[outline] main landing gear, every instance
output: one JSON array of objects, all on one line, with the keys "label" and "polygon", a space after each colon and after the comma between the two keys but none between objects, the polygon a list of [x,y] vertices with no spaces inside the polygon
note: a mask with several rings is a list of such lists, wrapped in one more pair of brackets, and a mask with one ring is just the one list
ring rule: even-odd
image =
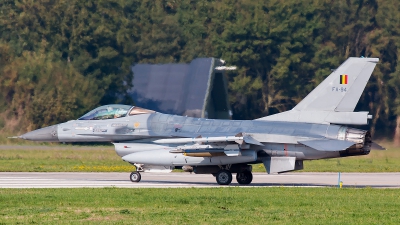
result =
[{"label": "main landing gear", "polygon": [[[245,185],[252,183],[253,176],[251,170],[251,165],[227,165],[225,166],[202,167],[197,168],[197,172],[200,174],[211,174],[216,177],[216,180],[219,185],[227,185],[231,184],[232,180],[232,173],[236,173],[236,180],[238,184]],[[139,173],[144,171],[142,166],[134,164],[136,170],[130,174],[130,180],[137,183],[141,181],[141,173]]]},{"label": "main landing gear", "polygon": [[[229,185],[232,181],[232,174],[229,170],[223,169],[222,169],[217,173],[215,174],[216,180],[218,184],[223,185]],[[253,176],[251,172],[249,171],[246,171],[242,172],[238,172],[236,175],[236,179],[239,184],[249,184],[252,182]]]},{"label": "main landing gear", "polygon": [[252,182],[253,176],[251,172],[249,171],[244,171],[246,172],[237,173],[236,175],[236,179],[239,184],[250,184]]},{"label": "main landing gear", "polygon": [[223,185],[229,185],[232,181],[232,173],[228,170],[222,169],[224,170],[220,170],[216,175],[216,180],[218,184]]}]

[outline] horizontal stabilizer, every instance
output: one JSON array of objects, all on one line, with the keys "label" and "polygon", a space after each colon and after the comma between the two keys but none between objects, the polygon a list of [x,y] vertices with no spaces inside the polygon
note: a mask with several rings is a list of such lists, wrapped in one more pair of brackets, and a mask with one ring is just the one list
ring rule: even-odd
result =
[{"label": "horizontal stabilizer", "polygon": [[386,148],[374,142],[372,142],[371,145],[371,149],[374,150],[386,150]]},{"label": "horizontal stabilizer", "polygon": [[298,141],[298,143],[299,143],[319,151],[340,151],[345,150],[354,145],[356,143],[352,142],[343,140],[325,139],[314,139],[316,140],[312,140]]}]

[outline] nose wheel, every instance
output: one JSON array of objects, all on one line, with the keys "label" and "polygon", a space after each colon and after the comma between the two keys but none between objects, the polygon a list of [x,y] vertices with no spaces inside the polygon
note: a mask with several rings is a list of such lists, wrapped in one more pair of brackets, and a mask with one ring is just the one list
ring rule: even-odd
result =
[{"label": "nose wheel", "polygon": [[131,173],[130,176],[130,180],[133,182],[139,182],[141,179],[141,174],[139,172],[135,171]]}]

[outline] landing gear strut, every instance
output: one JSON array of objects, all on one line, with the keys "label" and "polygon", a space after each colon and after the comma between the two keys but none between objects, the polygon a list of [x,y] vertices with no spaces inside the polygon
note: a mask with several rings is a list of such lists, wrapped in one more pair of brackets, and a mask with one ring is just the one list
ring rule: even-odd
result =
[{"label": "landing gear strut", "polygon": [[219,171],[216,175],[216,180],[218,184],[223,185],[229,185],[232,181],[232,173],[228,170],[223,169]]},{"label": "landing gear strut", "polygon": [[134,164],[133,166],[135,167],[135,171],[133,171],[130,175],[130,180],[133,182],[139,182],[141,179],[141,175],[139,171],[144,171],[142,170],[141,169],[141,165]]},{"label": "landing gear strut", "polygon": [[241,172],[236,174],[236,179],[239,184],[250,184],[252,182],[253,176],[251,172],[249,171],[244,171],[246,172]]}]

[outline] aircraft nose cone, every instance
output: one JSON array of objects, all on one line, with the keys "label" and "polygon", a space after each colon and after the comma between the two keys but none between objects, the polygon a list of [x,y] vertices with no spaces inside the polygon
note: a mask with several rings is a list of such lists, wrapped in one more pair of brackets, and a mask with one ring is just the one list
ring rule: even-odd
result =
[{"label": "aircraft nose cone", "polygon": [[34,141],[48,141],[50,142],[55,141],[59,141],[57,131],[58,125],[55,125],[51,126],[43,128],[26,133],[22,135],[21,136],[22,139]]}]

